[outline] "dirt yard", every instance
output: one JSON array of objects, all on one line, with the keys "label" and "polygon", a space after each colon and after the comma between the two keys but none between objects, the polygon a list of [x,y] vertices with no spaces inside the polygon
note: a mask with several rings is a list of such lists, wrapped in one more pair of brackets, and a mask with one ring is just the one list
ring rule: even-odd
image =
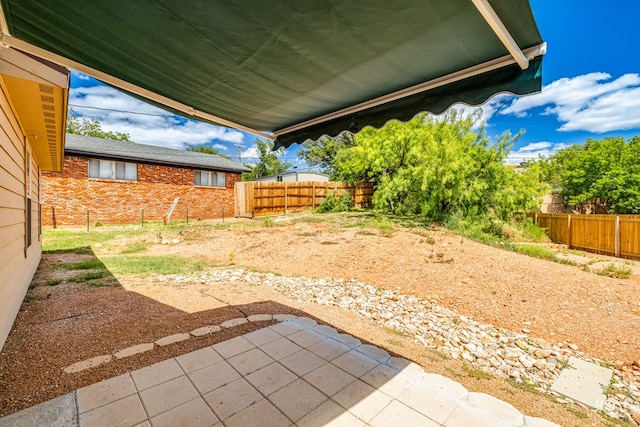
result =
[{"label": "dirt yard", "polygon": [[[575,344],[585,353],[630,369],[632,363],[640,358],[640,277],[634,275],[627,279],[605,277],[576,266],[541,260],[486,246],[439,229],[386,228],[345,224],[330,217],[309,216],[283,221],[248,220],[231,226],[206,229],[190,228],[161,235],[150,233],[135,239],[146,244],[144,251],[134,255],[201,257],[218,266],[243,267],[288,276],[325,277],[353,279],[383,288],[427,299],[476,320],[514,331],[530,331],[529,335],[555,343]],[[114,275],[109,286],[92,287],[77,281],[69,281],[54,267],[57,263],[113,256],[113,245],[130,246],[132,238],[122,238],[109,247],[92,246],[92,254],[62,253],[45,255],[0,358],[0,417],[100,380],[242,334],[270,323],[247,324],[114,362],[71,375],[61,369],[83,359],[116,352],[122,348],[234,318],[263,313],[291,313],[310,316],[415,361],[430,371],[453,377],[471,390],[487,392],[513,404],[527,415],[545,417],[564,425],[604,425],[600,417],[582,409],[580,417],[545,397],[509,386],[499,378],[480,380],[464,373],[461,362],[438,358],[404,336],[391,339],[380,328],[340,309],[296,302],[272,290],[232,283],[187,285],[178,283],[160,285],[147,276]]]}]

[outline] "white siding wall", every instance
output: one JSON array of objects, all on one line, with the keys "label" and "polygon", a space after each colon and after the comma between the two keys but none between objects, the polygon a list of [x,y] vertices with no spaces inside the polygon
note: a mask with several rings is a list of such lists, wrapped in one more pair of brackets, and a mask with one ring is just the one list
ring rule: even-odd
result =
[{"label": "white siding wall", "polygon": [[31,246],[25,250],[25,224],[26,220],[25,209],[25,144],[22,131],[10,105],[4,85],[0,85],[0,286],[0,350],[4,344],[41,258],[41,245],[39,233],[39,168],[32,155],[31,179],[32,211],[32,239]]}]

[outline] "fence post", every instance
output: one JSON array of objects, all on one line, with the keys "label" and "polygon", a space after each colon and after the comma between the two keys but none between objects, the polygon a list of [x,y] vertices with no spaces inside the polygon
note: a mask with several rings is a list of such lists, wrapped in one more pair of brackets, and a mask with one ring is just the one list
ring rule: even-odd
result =
[{"label": "fence post", "polygon": [[312,209],[315,209],[315,182],[312,182]]},{"label": "fence post", "polygon": [[567,216],[568,240],[568,246],[570,250],[572,248],[571,221],[571,216],[569,213]]},{"label": "fence post", "polygon": [[141,226],[143,229],[144,225],[144,208],[142,208],[141,211]]},{"label": "fence post", "polygon": [[285,215],[287,215],[288,203],[288,184],[289,183],[285,182],[284,187],[284,211]]},{"label": "fence post", "polygon": [[621,247],[620,224],[620,219],[618,215],[616,215],[615,220],[615,255],[616,257],[620,257]]},{"label": "fence post", "polygon": [[90,224],[90,213],[88,209],[87,214],[87,232],[89,232]]},{"label": "fence post", "polygon": [[188,205],[186,208],[186,224],[188,227],[189,221],[189,216]]}]

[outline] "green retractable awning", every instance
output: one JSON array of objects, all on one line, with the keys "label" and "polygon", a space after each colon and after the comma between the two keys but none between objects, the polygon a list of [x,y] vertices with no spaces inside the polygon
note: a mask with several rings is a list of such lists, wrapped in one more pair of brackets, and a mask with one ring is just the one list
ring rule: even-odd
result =
[{"label": "green retractable awning", "polygon": [[195,118],[258,133],[262,132],[284,146],[347,130],[357,131],[367,125],[380,126],[392,118],[406,120],[423,111],[439,113],[458,101],[477,106],[499,91],[523,94],[540,91],[543,44],[527,0],[225,0],[82,1],[74,0],[2,0],[2,43],[88,74],[131,93]]}]

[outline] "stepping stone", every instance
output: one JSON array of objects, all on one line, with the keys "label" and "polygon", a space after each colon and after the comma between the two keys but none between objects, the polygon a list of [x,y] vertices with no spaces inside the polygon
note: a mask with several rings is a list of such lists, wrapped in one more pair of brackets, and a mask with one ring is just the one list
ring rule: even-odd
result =
[{"label": "stepping stone", "polygon": [[113,355],[118,359],[122,359],[123,358],[132,356],[141,353],[154,349],[154,343],[144,343],[137,345],[133,346],[123,349]]},{"label": "stepping stone", "polygon": [[297,318],[297,316],[292,314],[275,314],[274,316],[273,314],[273,319],[278,321],[282,321],[289,320]]},{"label": "stepping stone", "polygon": [[220,326],[224,328],[229,328],[240,325],[246,323],[248,323],[248,320],[246,318],[242,317],[243,318],[235,318],[222,323]]},{"label": "stepping stone", "polygon": [[186,340],[190,338],[190,334],[188,333],[179,333],[181,334],[176,334],[161,338],[154,343],[159,346],[165,346],[178,342]]},{"label": "stepping stone", "polygon": [[250,322],[264,321],[268,321],[273,319],[273,316],[269,314],[255,314],[257,315],[252,315],[247,317],[247,320]]},{"label": "stepping stone", "polygon": [[612,375],[612,370],[574,357],[569,357],[569,367],[562,370],[558,378],[551,387],[552,391],[581,403],[593,409],[602,410],[606,399],[603,389],[609,385]]},{"label": "stepping stone", "polygon": [[112,355],[104,355],[98,356],[93,358],[78,362],[65,368],[64,367],[64,372],[68,374],[79,372],[102,364],[110,362],[112,358]]},{"label": "stepping stone", "polygon": [[210,326],[205,326],[191,331],[191,335],[198,337],[216,332],[218,332],[222,329],[221,326],[217,325],[208,325]]}]

